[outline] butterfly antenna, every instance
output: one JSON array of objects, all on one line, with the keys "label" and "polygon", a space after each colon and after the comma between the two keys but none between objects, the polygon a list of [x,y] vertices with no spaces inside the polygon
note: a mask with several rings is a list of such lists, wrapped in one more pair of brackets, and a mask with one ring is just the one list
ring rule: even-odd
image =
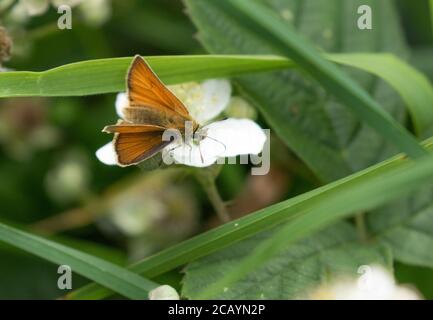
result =
[{"label": "butterfly antenna", "polygon": [[199,152],[202,164],[204,164],[204,158],[201,150],[201,146],[200,143],[198,144]]},{"label": "butterfly antenna", "polygon": [[222,153],[226,151],[227,149],[226,145],[220,141],[216,139],[206,135],[205,137],[210,139],[222,145],[224,149],[224,150],[225,151],[221,152]]}]

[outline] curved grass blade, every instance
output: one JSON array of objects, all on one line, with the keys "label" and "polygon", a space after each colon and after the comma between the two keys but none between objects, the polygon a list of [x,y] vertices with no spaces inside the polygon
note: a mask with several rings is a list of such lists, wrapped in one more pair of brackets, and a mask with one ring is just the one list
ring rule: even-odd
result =
[{"label": "curved grass blade", "polygon": [[[344,216],[348,216],[361,206],[369,207],[374,204],[382,203],[402,193],[407,192],[421,185],[422,182],[431,182],[433,174],[433,160],[428,156],[431,165],[426,168],[424,163],[422,174],[401,154],[386,161],[319,188],[263,209],[204,233],[162,251],[131,266],[130,270],[150,278],[154,277],[242,240],[260,232],[281,224],[287,222],[287,228],[293,228],[293,240],[307,235],[311,232]],[[111,295],[110,291],[96,284],[90,284],[66,296],[70,299],[101,299]],[[324,214],[325,209],[328,208],[328,201],[344,203],[342,211],[337,211],[328,215]],[[433,139],[429,139],[425,144],[429,149],[433,149]],[[353,200],[363,200],[355,203],[347,201],[346,197],[352,194]],[[385,182],[374,184],[381,180],[384,176]]]},{"label": "curved grass blade", "polygon": [[71,267],[72,271],[92,280],[130,299],[147,299],[148,292],[158,286],[156,283],[146,279],[126,269],[96,257],[43,238],[0,223],[0,241],[4,242],[47,260],[60,265],[67,265]]},{"label": "curved grass blade", "polygon": [[425,155],[426,151],[418,144],[415,138],[387,113],[381,107],[365,90],[336,66],[325,59],[302,37],[295,32],[293,28],[283,22],[279,16],[258,1],[227,0],[215,2],[243,23],[255,29],[256,34],[269,38],[283,53],[289,57],[301,68],[320,83],[325,89],[336,97],[355,113],[359,119],[367,123],[391,143],[410,156],[415,158]]},{"label": "curved grass blade", "polygon": [[433,156],[428,156],[415,161],[408,162],[396,170],[392,170],[386,173],[347,189],[341,189],[338,194],[326,198],[317,203],[312,205],[312,209],[302,210],[298,213],[302,218],[294,219],[277,232],[272,235],[262,243],[221,278],[207,287],[197,296],[201,299],[211,298],[215,293],[220,292],[226,287],[241,279],[250,272],[263,265],[268,259],[277,254],[281,249],[305,236],[306,232],[310,234],[339,220],[360,211],[365,211],[405,194],[411,190],[417,190],[424,186],[433,186]]},{"label": "curved grass blade", "polygon": [[408,108],[411,115],[416,132],[419,137],[429,133],[433,133],[433,88],[428,78],[406,63],[392,54],[378,54],[352,53],[350,54],[329,55],[329,59],[335,62],[361,69],[378,76],[390,84],[400,95]]},{"label": "curved grass blade", "polygon": [[[113,58],[78,62],[41,72],[15,71],[0,73],[0,97],[37,96],[71,96],[96,94],[125,91],[125,74],[132,58]],[[389,83],[399,94],[405,102],[411,114],[417,133],[428,132],[428,129],[433,127],[433,88],[425,76],[398,58],[390,54],[348,53],[350,54],[328,54],[323,57],[335,62],[354,67],[375,74]],[[290,59],[281,56],[227,55],[195,55],[191,56],[164,56],[146,57],[163,81],[169,84],[201,80],[214,77],[228,77],[245,73],[262,72],[297,67]]]}]

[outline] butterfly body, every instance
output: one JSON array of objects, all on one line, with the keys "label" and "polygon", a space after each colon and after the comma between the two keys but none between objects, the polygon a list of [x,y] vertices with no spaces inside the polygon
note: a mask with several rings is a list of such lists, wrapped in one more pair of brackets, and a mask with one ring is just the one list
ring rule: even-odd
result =
[{"label": "butterfly body", "polygon": [[187,124],[189,123],[192,130],[192,135],[199,130],[199,126],[197,122],[193,120],[188,111],[181,101],[162,83],[143,58],[137,55],[134,58],[127,75],[127,90],[129,105],[123,109],[124,119],[114,125],[106,126],[103,131],[110,133],[114,133],[113,143],[117,156],[117,161],[120,166],[126,166],[136,164],[151,157],[163,149],[174,141],[174,139],[163,139],[164,131],[174,129],[184,137],[187,130]]},{"label": "butterfly body", "polygon": [[144,106],[142,107],[126,107],[123,111],[125,116],[124,117],[125,120],[131,123],[138,124],[149,124],[161,126],[167,128],[184,128],[185,124],[185,118],[179,115],[166,112],[154,109],[149,107]]}]

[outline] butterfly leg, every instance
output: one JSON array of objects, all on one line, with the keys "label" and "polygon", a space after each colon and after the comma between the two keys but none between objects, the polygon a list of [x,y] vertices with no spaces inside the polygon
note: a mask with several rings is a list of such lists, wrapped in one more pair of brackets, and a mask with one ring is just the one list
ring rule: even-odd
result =
[{"label": "butterfly leg", "polygon": [[191,142],[186,142],[185,144],[189,149],[189,161],[192,162],[192,149],[193,151],[192,147]]},{"label": "butterfly leg", "polygon": [[200,157],[202,164],[204,164],[204,158],[201,150],[201,146],[199,142],[198,146]]},{"label": "butterfly leg", "polygon": [[[220,141],[214,138],[213,138],[206,134],[206,135],[203,136],[202,140],[206,138],[207,138],[211,140],[218,143],[218,144],[222,145],[222,146],[224,149],[220,154],[226,151],[227,149],[226,145]],[[218,154],[217,156],[219,156]]]}]

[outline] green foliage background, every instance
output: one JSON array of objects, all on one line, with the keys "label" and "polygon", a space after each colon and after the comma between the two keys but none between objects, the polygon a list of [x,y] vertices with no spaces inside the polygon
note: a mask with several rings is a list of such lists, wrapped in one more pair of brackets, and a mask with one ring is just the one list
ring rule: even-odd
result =
[{"label": "green foliage background", "polygon": [[[394,271],[398,280],[415,284],[426,298],[432,298],[433,272],[433,232],[432,163],[424,160],[411,161],[396,154],[420,148],[409,139],[403,150],[405,134],[410,132],[419,140],[430,138],[433,132],[433,59],[433,24],[427,1],[253,0],[281,23],[269,27],[283,30],[281,38],[256,23],[231,0],[139,1],[111,1],[112,16],[102,26],[90,26],[82,17],[74,15],[72,30],[58,30],[55,25],[58,16],[54,9],[18,25],[11,23],[4,12],[0,15],[1,24],[10,32],[14,46],[11,59],[3,65],[18,71],[36,71],[44,73],[0,73],[0,182],[1,222],[17,229],[0,226],[0,271],[0,298],[53,299],[67,293],[57,289],[57,267],[50,262],[71,264],[75,272],[73,290],[93,280],[127,298],[146,298],[146,292],[158,283],[167,283],[180,290],[184,298],[264,298],[283,299],[301,297],[305,291],[340,273],[355,274],[361,264],[379,263]],[[270,179],[258,185],[273,190],[276,196],[266,203],[245,209],[243,214],[260,210],[239,220],[239,228],[230,223],[206,232],[217,224],[212,207],[200,187],[188,172],[167,178],[135,168],[108,167],[98,162],[93,152],[110,139],[99,130],[116,119],[114,107],[115,93],[122,90],[124,73],[131,58],[135,54],[152,57],[149,61],[164,81],[174,83],[216,77],[231,77],[237,94],[248,100],[258,112],[258,123],[272,130],[272,165],[275,176],[285,177],[279,185]],[[174,240],[164,238],[171,230],[163,224],[157,235],[146,233],[137,238],[108,229],[103,216],[122,189],[134,184],[135,179],[146,181],[150,187],[165,179],[172,188],[189,188],[181,195],[195,204],[185,210],[198,212],[191,223],[191,231]],[[391,122],[371,121],[369,106],[357,114],[350,99],[337,98],[344,88],[328,86],[319,73],[305,68],[313,60],[288,54],[297,51],[290,44],[292,31],[311,42],[317,63],[339,62],[338,70],[325,79],[336,79],[340,69],[363,88],[396,123],[409,132],[395,130],[387,136],[373,128],[392,128]],[[225,200],[253,199],[247,168],[240,166],[224,166],[216,182]],[[84,177],[79,190],[69,189],[59,196],[49,182],[57,169],[69,160],[78,165]],[[61,228],[49,235],[50,242],[29,234],[47,236],[36,224],[78,208],[84,213],[85,223]],[[374,30],[362,31],[355,26],[359,4],[370,4],[374,13]],[[105,298],[111,291],[93,284],[69,293],[69,298]],[[150,191],[146,189],[131,196],[139,199]],[[138,261],[129,272],[123,267]],[[362,224],[352,218],[356,213]],[[151,241],[152,248],[142,248]]]}]

